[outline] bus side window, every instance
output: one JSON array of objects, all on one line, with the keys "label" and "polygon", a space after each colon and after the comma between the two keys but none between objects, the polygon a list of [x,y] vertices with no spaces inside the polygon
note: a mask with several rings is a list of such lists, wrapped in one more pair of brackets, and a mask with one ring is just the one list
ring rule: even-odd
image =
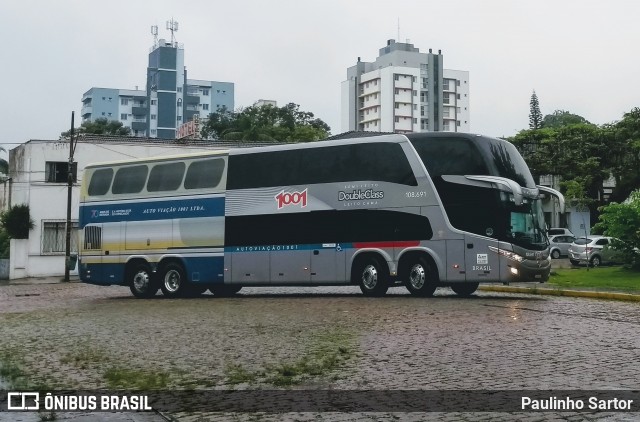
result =
[{"label": "bus side window", "polygon": [[98,169],[94,171],[91,177],[88,189],[88,195],[93,196],[99,196],[107,194],[109,190],[113,176],[113,168],[104,168],[102,169]]},{"label": "bus side window", "polygon": [[119,168],[116,173],[113,184],[112,191],[113,194],[122,194],[137,193],[141,192],[145,184],[147,177],[148,169],[146,165],[136,165],[138,166],[123,167]]},{"label": "bus side window", "polygon": [[224,159],[218,158],[214,159],[211,159],[195,161],[190,164],[185,178],[184,185],[184,189],[191,189],[214,188],[220,183],[225,165]]},{"label": "bus side window", "polygon": [[175,191],[180,187],[185,171],[185,162],[176,162],[174,163],[159,164],[152,167],[147,184],[147,192],[170,191]]}]

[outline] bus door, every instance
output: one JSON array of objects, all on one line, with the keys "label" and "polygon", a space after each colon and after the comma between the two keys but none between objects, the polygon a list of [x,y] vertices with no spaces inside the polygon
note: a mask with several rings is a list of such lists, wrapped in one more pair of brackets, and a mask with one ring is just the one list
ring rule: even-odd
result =
[{"label": "bus door", "polygon": [[[466,281],[471,282],[500,282],[500,267],[499,256],[496,252],[499,248],[499,241],[497,240],[465,234],[465,251]],[[490,248],[494,248],[493,252]]]},{"label": "bus door", "polygon": [[319,245],[315,245],[311,252],[311,283],[321,283],[340,281],[345,281],[345,252],[339,243],[324,243]]}]

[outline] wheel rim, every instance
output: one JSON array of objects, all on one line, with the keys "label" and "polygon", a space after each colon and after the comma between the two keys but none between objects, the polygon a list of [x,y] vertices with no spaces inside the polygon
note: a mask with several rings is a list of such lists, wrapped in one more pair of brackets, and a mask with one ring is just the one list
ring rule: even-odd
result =
[{"label": "wheel rim", "polygon": [[147,271],[141,270],[136,273],[133,279],[133,285],[136,291],[140,292],[144,292],[148,290],[149,286],[149,275]]},{"label": "wheel rim", "polygon": [[554,259],[558,259],[560,257],[560,253],[557,251],[553,251],[552,256]]},{"label": "wheel rim", "polygon": [[417,290],[421,289],[424,285],[426,281],[426,273],[424,267],[420,264],[415,264],[411,269],[409,276],[409,282],[412,287]]},{"label": "wheel rim", "polygon": [[596,267],[600,265],[600,259],[596,257],[592,259],[592,264],[595,268]]},{"label": "wheel rim", "polygon": [[374,289],[377,284],[378,277],[378,273],[377,268],[373,265],[367,265],[364,269],[362,275],[362,282],[366,289]]},{"label": "wheel rim", "polygon": [[165,274],[164,281],[164,286],[167,291],[171,293],[177,292],[180,288],[181,282],[181,276],[177,270],[170,270]]}]

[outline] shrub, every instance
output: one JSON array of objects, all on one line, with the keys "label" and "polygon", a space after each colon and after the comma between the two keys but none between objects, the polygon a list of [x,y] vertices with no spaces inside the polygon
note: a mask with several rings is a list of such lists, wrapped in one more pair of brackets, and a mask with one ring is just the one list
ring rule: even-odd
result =
[{"label": "shrub", "polygon": [[0,215],[0,222],[10,238],[19,239],[27,239],[29,235],[29,232],[34,226],[33,220],[31,220],[29,206],[25,204],[20,205],[15,205]]}]

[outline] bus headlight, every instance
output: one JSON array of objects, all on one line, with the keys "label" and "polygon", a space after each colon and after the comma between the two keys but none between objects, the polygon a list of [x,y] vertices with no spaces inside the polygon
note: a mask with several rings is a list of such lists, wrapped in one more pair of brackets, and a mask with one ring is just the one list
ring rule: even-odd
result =
[{"label": "bus headlight", "polygon": [[513,252],[498,248],[489,245],[489,249],[494,252],[511,260],[518,262],[522,262],[524,259],[523,257]]}]

